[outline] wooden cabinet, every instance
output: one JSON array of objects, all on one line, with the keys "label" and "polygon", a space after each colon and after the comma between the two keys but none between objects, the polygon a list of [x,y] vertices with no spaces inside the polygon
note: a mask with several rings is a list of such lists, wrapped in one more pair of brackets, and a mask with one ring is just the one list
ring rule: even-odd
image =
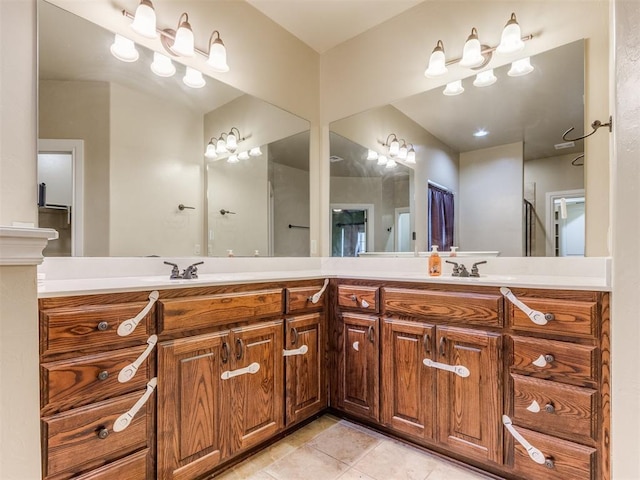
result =
[{"label": "wooden cabinet", "polygon": [[222,460],[259,443],[276,434],[283,426],[283,411],[282,320],[265,322],[225,331],[163,342],[159,351],[158,458],[158,479],[192,479],[212,471]]},{"label": "wooden cabinet", "polygon": [[379,337],[378,318],[371,316],[353,313],[343,313],[338,321],[341,332],[337,353],[338,407],[348,413],[371,420],[378,421],[379,417]]},{"label": "wooden cabinet", "polygon": [[285,340],[284,344],[286,388],[285,393],[285,399],[286,425],[289,426],[307,418],[327,407],[327,393],[325,357],[324,315],[316,313],[287,318],[285,325]]}]

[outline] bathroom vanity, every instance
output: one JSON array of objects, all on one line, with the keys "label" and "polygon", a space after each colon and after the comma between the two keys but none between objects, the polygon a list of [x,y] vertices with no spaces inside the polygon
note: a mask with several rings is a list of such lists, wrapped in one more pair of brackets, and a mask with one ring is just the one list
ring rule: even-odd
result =
[{"label": "bathroom vanity", "polygon": [[196,282],[134,281],[100,291],[75,291],[46,288],[40,294],[42,455],[44,479],[87,479],[128,478],[189,479],[206,478],[275,440],[326,409],[486,472],[510,479],[609,479],[609,288],[524,282],[520,276],[464,279],[388,273],[331,271],[326,270],[256,275],[233,274]]}]

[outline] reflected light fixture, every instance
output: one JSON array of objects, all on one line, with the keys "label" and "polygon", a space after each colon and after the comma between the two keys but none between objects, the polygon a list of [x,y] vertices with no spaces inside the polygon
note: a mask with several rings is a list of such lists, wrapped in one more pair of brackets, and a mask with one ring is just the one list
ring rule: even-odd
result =
[{"label": "reflected light fixture", "polygon": [[176,69],[172,62],[170,58],[158,52],[154,52],[154,59],[150,67],[153,73],[161,77],[170,77],[174,75],[176,71]]},{"label": "reflected light fixture", "polygon": [[379,159],[378,158],[378,153],[375,151],[371,149],[368,149],[367,155],[366,159],[371,161]]},{"label": "reflected light fixture", "polygon": [[456,81],[448,83],[443,91],[443,94],[447,96],[455,96],[460,94],[464,92],[464,87],[463,89],[461,80],[456,80]]},{"label": "reflected light fixture", "polygon": [[488,70],[484,71],[477,74],[475,79],[472,84],[477,87],[484,87],[492,85],[498,80],[494,73],[492,68]]},{"label": "reflected light fixture", "polygon": [[446,66],[445,59],[444,47],[442,41],[438,40],[436,46],[433,50],[429,60],[428,66],[424,73],[425,77],[431,78],[439,76],[445,74],[448,70]]},{"label": "reflected light fixture", "polygon": [[213,159],[217,158],[216,147],[215,145],[216,141],[215,137],[212,137],[207,145],[205,152],[205,157],[210,158],[208,159]]},{"label": "reflected light fixture", "polygon": [[386,141],[382,145],[388,148],[388,153],[390,157],[394,157],[398,156],[400,149],[400,144],[396,134],[392,133],[388,135]]},{"label": "reflected light fixture", "polygon": [[241,160],[248,160],[250,157],[249,152],[245,151],[238,153],[238,159]]},{"label": "reflected light fixture", "polygon": [[249,155],[253,157],[262,155],[262,151],[261,151],[260,147],[254,147],[250,149],[249,154]]},{"label": "reflected light fixture", "polygon": [[209,53],[207,63],[214,71],[223,73],[229,71],[229,67],[227,63],[227,58],[226,49],[220,37],[220,33],[216,30],[212,32],[209,42]]},{"label": "reflected light fixture", "polygon": [[515,13],[512,13],[510,18],[503,30],[500,43],[496,49],[499,54],[510,54],[523,50],[525,45],[521,37],[521,30],[516,18]]},{"label": "reflected light fixture", "polygon": [[233,154],[234,155],[230,155],[227,160],[228,163],[238,163],[239,161],[239,159],[237,155]]},{"label": "reflected light fixture", "polygon": [[170,49],[175,53],[182,56],[190,57],[194,56],[194,35],[191,26],[188,21],[188,14],[184,11],[180,17],[178,23],[178,28],[176,29],[174,41]]},{"label": "reflected light fixture", "polygon": [[383,166],[381,165],[386,165],[388,161],[387,157],[383,155],[379,155],[378,158],[377,165]]},{"label": "reflected light fixture", "polygon": [[488,135],[490,133],[482,127],[475,132],[473,134],[474,137],[484,137]]},{"label": "reflected light fixture", "polygon": [[229,152],[233,153],[237,150],[238,142],[246,140],[241,135],[237,127],[232,127],[230,131],[227,135],[226,142],[226,147]]},{"label": "reflected light fixture", "polygon": [[401,144],[399,148],[398,158],[404,160],[407,158],[408,152],[408,148],[405,140],[401,138]]},{"label": "reflected light fixture", "polygon": [[184,84],[192,88],[201,88],[205,86],[206,82],[201,72],[191,67],[187,66],[185,74],[183,78]]},{"label": "reflected light fixture", "polygon": [[416,162],[416,154],[413,144],[408,144],[411,145],[407,153],[406,162],[406,163],[411,164],[415,164]]},{"label": "reflected light fixture", "polygon": [[155,10],[150,0],[141,0],[141,1],[136,10],[133,21],[131,24],[131,28],[138,34],[144,37],[154,39],[158,37],[158,34],[156,30],[156,17]]},{"label": "reflected light fixture", "polygon": [[481,44],[479,40],[477,31],[475,27],[473,27],[471,32],[464,45],[462,58],[459,63],[461,67],[472,68],[478,67],[485,62],[485,57],[483,57]]},{"label": "reflected light fixture", "polygon": [[219,154],[227,153],[228,151],[226,145],[226,143],[223,137],[227,135],[224,132],[217,141],[216,144],[216,153]]},{"label": "reflected light fixture", "polygon": [[110,50],[114,57],[122,61],[127,62],[134,62],[138,60],[139,54],[135,47],[135,43],[131,40],[118,34],[115,34],[114,43],[111,45]]},{"label": "reflected light fixture", "polygon": [[513,62],[510,69],[507,74],[512,77],[522,76],[532,72],[534,69],[530,62],[530,57],[526,57],[522,59]]},{"label": "reflected light fixture", "polygon": [[391,157],[385,165],[385,169],[389,169],[393,168],[397,166],[397,162],[392,158]]}]

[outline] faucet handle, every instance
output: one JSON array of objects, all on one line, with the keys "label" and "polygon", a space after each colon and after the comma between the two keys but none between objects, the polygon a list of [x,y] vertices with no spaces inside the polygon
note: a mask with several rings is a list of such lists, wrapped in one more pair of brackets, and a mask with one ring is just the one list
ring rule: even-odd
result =
[{"label": "faucet handle", "polygon": [[472,265],[471,273],[470,276],[474,277],[478,277],[480,276],[478,268],[478,265],[487,263],[486,259],[485,261],[483,261],[477,262]]},{"label": "faucet handle", "polygon": [[165,261],[164,260],[164,264],[166,264],[172,266],[172,270],[170,275],[170,279],[178,279],[183,277],[180,274],[179,268],[177,264]]},{"label": "faucet handle", "polygon": [[182,277],[186,279],[194,279],[198,278],[197,271],[197,266],[203,264],[204,260],[199,262],[195,263],[188,266],[184,271]]},{"label": "faucet handle", "polygon": [[452,273],[452,277],[453,275],[455,277],[460,275],[460,269],[458,263],[453,261],[445,260],[445,262],[450,264],[454,265]]}]

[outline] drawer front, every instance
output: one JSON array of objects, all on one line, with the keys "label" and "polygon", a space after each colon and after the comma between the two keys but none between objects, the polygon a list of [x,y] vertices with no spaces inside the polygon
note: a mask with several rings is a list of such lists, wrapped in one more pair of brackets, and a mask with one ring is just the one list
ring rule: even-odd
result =
[{"label": "drawer front", "polygon": [[118,381],[118,375],[122,369],[132,363],[145,351],[145,346],[131,348],[68,360],[41,364],[41,372],[43,381],[42,390],[42,406],[45,412],[51,412],[55,410],[66,410],[120,395],[143,388],[149,379],[149,358],[145,359],[139,367],[133,378],[123,384]]},{"label": "drawer front", "polygon": [[126,336],[119,336],[117,332],[118,327],[122,322],[136,317],[148,304],[143,302],[126,304],[45,310],[41,312],[41,354],[46,355],[80,351],[84,352],[103,351],[112,348],[145,343],[152,332],[153,319],[155,314],[155,308],[151,308],[148,314],[142,319],[133,332]]},{"label": "drawer front", "polygon": [[137,480],[145,480],[152,477],[147,474],[150,450],[146,449],[117,461],[109,464],[80,476],[73,478],[76,480],[112,480],[116,479]]},{"label": "drawer front", "polygon": [[501,295],[454,292],[441,292],[403,289],[383,288],[384,312],[405,315],[463,322],[468,325],[479,325],[499,327],[503,325],[503,299]]},{"label": "drawer front", "polygon": [[597,391],[592,389],[567,385],[555,382],[516,375],[512,375],[514,389],[513,394],[514,422],[527,427],[553,435],[557,435],[567,439],[593,445],[596,439],[597,431]]},{"label": "drawer front", "polygon": [[307,311],[318,310],[323,309],[325,305],[326,291],[320,296],[318,302],[314,304],[311,300],[311,297],[322,289],[322,285],[307,287],[295,287],[286,289],[286,313],[299,313]]},{"label": "drawer front", "polygon": [[596,346],[587,346],[557,341],[529,338],[513,336],[513,357],[512,370],[533,375],[537,377],[551,379],[563,382],[582,384],[586,382],[595,382],[597,378],[598,350]]},{"label": "drawer front", "polygon": [[160,300],[159,333],[168,333],[209,328],[251,318],[281,315],[283,311],[283,289],[278,289],[249,292],[202,296],[177,299]]},{"label": "drawer front", "polygon": [[[149,423],[151,419],[147,406],[154,402],[153,398],[143,405],[126,429],[120,432],[113,432],[114,421],[120,416],[131,409],[144,392],[138,391],[126,396],[73,410],[54,416],[42,418],[44,450],[46,456],[44,471],[46,477],[67,471],[82,471],[82,465],[96,462],[105,463],[121,457],[136,450],[147,447]],[[104,429],[108,430],[105,438],[101,438],[99,434]]]},{"label": "drawer front", "polygon": [[521,427],[516,426],[517,431],[530,443],[541,451],[545,457],[552,462],[547,465],[535,463],[529,456],[525,448],[515,441],[514,450],[514,471],[523,478],[529,480],[597,480],[597,451],[593,448],[588,447],[531,431]]},{"label": "drawer front", "polygon": [[536,325],[525,313],[510,302],[508,310],[511,325],[513,329],[522,331],[581,337],[592,337],[596,335],[597,302],[554,300],[522,297],[518,299],[532,309],[545,314],[550,313],[554,318],[544,325]]},{"label": "drawer front", "polygon": [[375,287],[340,285],[338,287],[338,305],[341,307],[345,307],[351,309],[355,309],[370,313],[377,313],[379,310],[379,289]]}]

